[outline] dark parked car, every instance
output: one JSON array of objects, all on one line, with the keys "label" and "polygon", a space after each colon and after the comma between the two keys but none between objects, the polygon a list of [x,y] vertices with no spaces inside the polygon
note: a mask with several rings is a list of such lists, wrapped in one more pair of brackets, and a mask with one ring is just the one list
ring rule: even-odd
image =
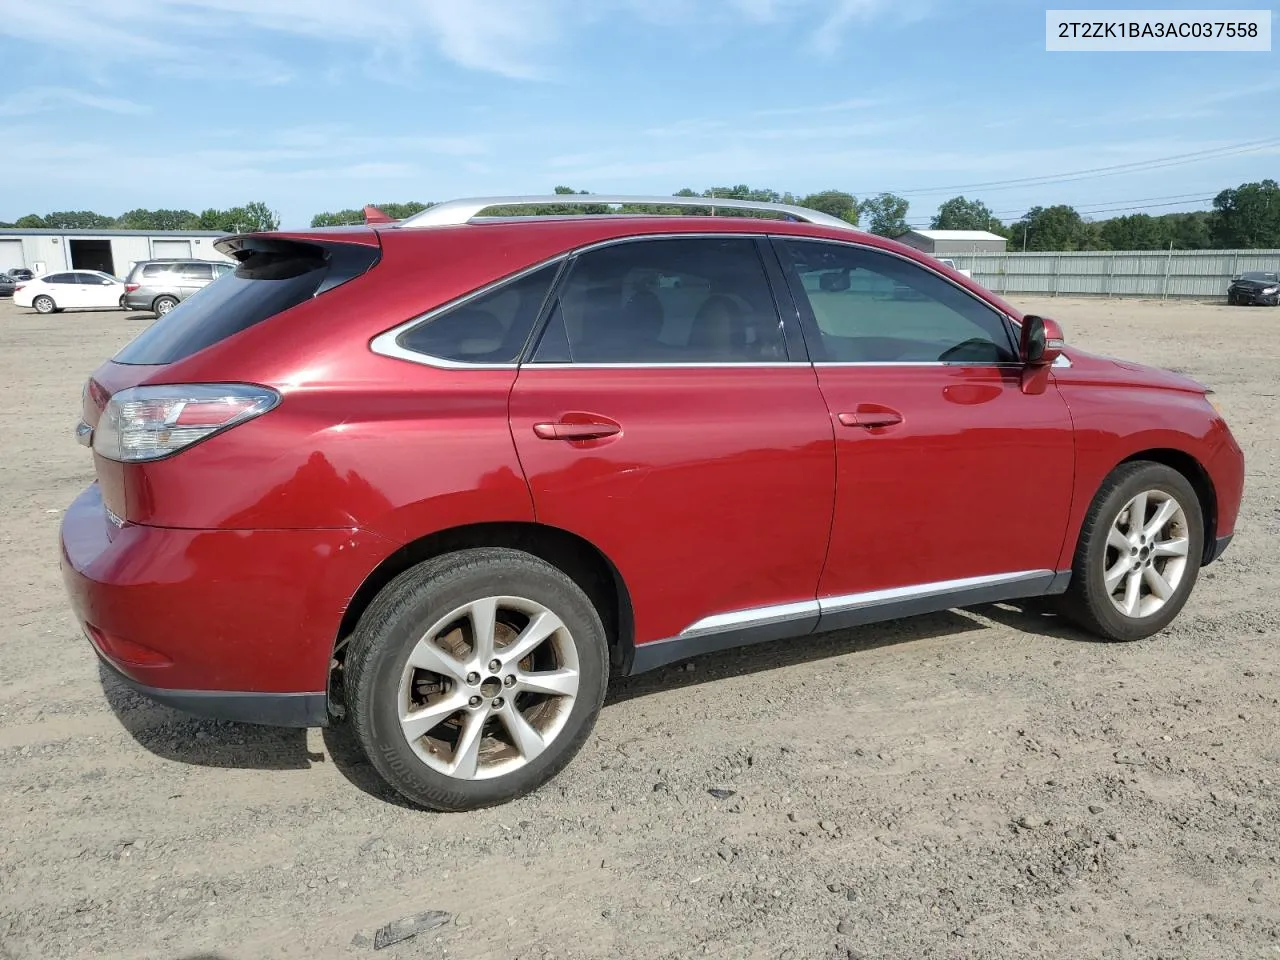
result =
[{"label": "dark parked car", "polygon": [[8,271],[8,276],[16,282],[22,282],[32,280],[35,275],[29,268],[15,268]]},{"label": "dark parked car", "polygon": [[1246,272],[1230,284],[1228,291],[1228,304],[1233,305],[1260,305],[1275,306],[1280,305],[1280,275],[1275,272]]},{"label": "dark parked car", "polygon": [[[1182,609],[1202,567],[1220,556],[1233,536],[1244,483],[1243,454],[1203,385],[1183,375],[1067,348],[1055,321],[1023,313],[931,256],[810,209],[721,200],[716,205],[791,217],[618,216],[482,218],[492,206],[642,202],[628,197],[451,200],[395,224],[226,236],[215,243],[238,267],[158,320],[86,381],[78,436],[92,451],[97,478],[63,515],[61,565],[75,617],[106,666],[147,697],[200,714],[288,727],[348,721],[374,769],[404,795],[429,808],[463,809],[510,800],[551,779],[587,740],[611,679],[718,650],[980,603],[1049,595],[1069,620],[1107,641],[1133,641],[1162,631]],[[651,205],[705,205],[705,198],[647,198]],[[914,297],[883,297],[896,283]]]},{"label": "dark parked car", "polygon": [[10,297],[14,294],[17,281],[7,273],[0,272],[0,297]]},{"label": "dark parked car", "polygon": [[234,263],[197,260],[149,260],[136,263],[125,280],[125,292],[121,300],[121,306],[128,310],[147,311],[163,316],[179,303],[214,280],[236,268]]}]

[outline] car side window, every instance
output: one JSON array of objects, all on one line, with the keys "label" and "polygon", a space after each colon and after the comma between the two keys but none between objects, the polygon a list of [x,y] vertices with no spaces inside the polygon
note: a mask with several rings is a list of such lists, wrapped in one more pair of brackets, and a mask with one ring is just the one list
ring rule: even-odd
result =
[{"label": "car side window", "polygon": [[105,278],[94,273],[78,272],[74,274],[74,283],[84,285],[101,285]]},{"label": "car side window", "polygon": [[785,263],[790,267],[793,290],[798,300],[809,307],[808,339],[815,361],[868,363],[945,362],[976,364],[1014,363],[1018,360],[1007,324],[1001,314],[968,292],[919,265],[888,253],[851,245],[787,239],[777,241]]},{"label": "car side window", "polygon": [[180,275],[183,279],[202,280],[211,280],[213,277],[213,269],[211,265],[206,263],[188,263],[182,265],[180,269]]},{"label": "car side window", "polygon": [[627,241],[588,251],[576,258],[558,296],[545,333],[534,358],[535,363],[564,362],[616,364],[639,363],[727,363],[782,362],[788,359],[779,315],[754,239],[739,237],[689,237]]},{"label": "car side window", "polygon": [[401,348],[431,357],[463,363],[502,364],[515,362],[523,350],[559,268],[559,263],[548,265],[496,286],[437,314],[400,334],[396,341]]},{"label": "car side window", "polygon": [[142,277],[147,278],[153,278],[164,274],[167,270],[166,264],[152,264],[144,265],[142,272]]},{"label": "car side window", "polygon": [[71,274],[56,273],[47,275],[44,278],[44,282],[50,284],[60,284],[73,282],[70,280]]}]

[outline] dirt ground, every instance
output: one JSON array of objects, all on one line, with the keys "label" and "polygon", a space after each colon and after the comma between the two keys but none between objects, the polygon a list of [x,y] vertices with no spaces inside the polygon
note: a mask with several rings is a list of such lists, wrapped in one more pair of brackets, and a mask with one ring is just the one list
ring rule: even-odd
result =
[{"label": "dirt ground", "polygon": [[280,731],[188,719],[106,683],[68,613],[56,563],[59,514],[91,477],[90,457],[72,439],[83,378],[150,319],[121,313],[37,315],[0,303],[0,581],[4,585],[0,648],[0,958],[214,958],[355,957],[372,950],[355,937],[409,914],[436,909],[454,914],[451,923],[381,952],[380,957],[551,958],[1243,958],[1280,957],[1280,655],[1280,592],[1267,573],[1280,559],[1280,310],[1069,299],[1019,303],[1062,320],[1070,343],[1188,372],[1215,388],[1249,461],[1245,501],[1234,545],[1203,577],[1184,613],[1161,637],[1128,646],[1096,644],[1046,618],[995,605],[707,657],[617,685],[587,746],[562,776],[536,795],[504,807],[458,816],[408,810],[379,790],[342,731]]}]

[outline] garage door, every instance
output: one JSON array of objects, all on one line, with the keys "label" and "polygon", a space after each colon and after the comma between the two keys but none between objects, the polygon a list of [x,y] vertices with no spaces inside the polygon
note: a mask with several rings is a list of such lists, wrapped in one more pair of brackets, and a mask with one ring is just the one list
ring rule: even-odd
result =
[{"label": "garage door", "polygon": [[186,259],[191,257],[191,244],[189,240],[163,240],[157,239],[152,242],[153,251],[152,256],[156,259]]},{"label": "garage door", "polygon": [[21,240],[0,240],[0,272],[6,272],[11,269],[25,267]]}]

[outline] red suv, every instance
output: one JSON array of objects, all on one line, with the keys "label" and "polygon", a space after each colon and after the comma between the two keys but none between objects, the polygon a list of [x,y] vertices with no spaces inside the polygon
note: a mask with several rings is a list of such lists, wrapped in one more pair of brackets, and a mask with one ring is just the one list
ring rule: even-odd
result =
[{"label": "red suv", "polygon": [[[62,566],[73,607],[97,653],[125,682],[158,701],[209,717],[310,727],[348,716],[371,763],[396,790],[425,807],[457,810],[505,801],[543,784],[568,762],[590,732],[609,680],[710,651],[978,603],[1052,595],[1067,618],[1107,640],[1135,640],[1161,631],[1183,607],[1201,566],[1219,557],[1231,538],[1243,490],[1243,454],[1201,385],[1180,375],[1064,348],[1056,323],[1020,312],[937,260],[809,209],[717,200],[740,216],[479,217],[492,206],[577,202],[561,197],[449,201],[399,223],[230,237],[217,243],[239,266],[160,318],[87,381],[80,438],[93,449],[97,479],[69,508],[62,527]],[[641,199],[593,196],[579,201],[615,205]]]}]

